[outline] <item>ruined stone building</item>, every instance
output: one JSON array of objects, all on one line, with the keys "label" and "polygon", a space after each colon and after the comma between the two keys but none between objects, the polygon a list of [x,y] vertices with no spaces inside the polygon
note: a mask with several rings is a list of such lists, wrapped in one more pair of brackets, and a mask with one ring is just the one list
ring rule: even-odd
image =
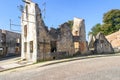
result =
[{"label": "ruined stone building", "polygon": [[21,59],[24,60],[35,62],[42,60],[48,60],[53,59],[60,58],[64,56],[73,56],[76,52],[80,52],[81,54],[85,54],[87,51],[87,46],[86,41],[84,20],[83,19],[75,18],[74,19],[74,23],[72,29],[72,31],[70,28],[68,24],[69,23],[65,23],[61,25],[60,25],[58,29],[52,28],[49,31],[48,29],[44,22],[42,18],[41,10],[39,8],[38,4],[35,3],[30,0],[26,0],[25,2],[25,6],[22,15],[21,23],[22,27],[22,39],[21,37],[22,43],[22,52]]},{"label": "ruined stone building", "polygon": [[89,36],[90,40],[89,38],[89,45],[88,43],[89,49],[90,51],[92,47],[92,51],[94,51],[94,54],[98,54],[96,53],[100,54],[109,53],[113,53],[114,52],[113,48],[111,44],[106,38],[103,34],[104,33],[100,33],[100,31],[95,37],[92,35]]},{"label": "ruined stone building", "polygon": [[[73,38],[70,27],[69,28],[68,23],[65,23],[61,25],[60,26],[58,29],[51,28],[49,32],[51,37],[51,52],[54,52],[52,53],[56,52],[58,52],[54,54],[56,55],[57,58],[57,56],[56,54],[60,54],[59,53],[64,55],[66,52],[68,56],[74,56],[72,55],[76,52],[74,52],[74,47]],[[60,55],[58,55],[58,56],[59,58]]]},{"label": "ruined stone building", "polygon": [[95,48],[95,52],[98,53],[113,53],[114,51],[112,46],[102,33],[98,33],[96,37],[95,44],[94,42]]},{"label": "ruined stone building", "polygon": [[20,50],[21,47],[20,42],[21,38],[21,34],[19,33],[9,31],[5,30],[1,30],[0,28],[0,57],[11,55],[16,55],[21,53],[21,48]]}]

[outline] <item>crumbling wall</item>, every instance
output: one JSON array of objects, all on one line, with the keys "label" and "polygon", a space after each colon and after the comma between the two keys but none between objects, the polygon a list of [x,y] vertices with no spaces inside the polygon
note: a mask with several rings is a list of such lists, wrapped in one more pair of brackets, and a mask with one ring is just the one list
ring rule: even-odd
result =
[{"label": "crumbling wall", "polygon": [[113,53],[114,51],[111,45],[102,33],[98,33],[96,37],[95,44],[94,42],[95,49],[95,53],[103,53],[101,54],[106,53]]},{"label": "crumbling wall", "polygon": [[[75,49],[75,52],[79,52],[78,51],[82,54],[83,54],[87,53],[88,49],[86,41],[86,35],[85,28],[84,19],[74,18],[74,21],[72,29],[72,33],[74,41],[74,43],[80,43],[78,44],[80,45],[76,44],[73,46],[78,46],[78,48]],[[79,48],[79,51],[78,49]]]},{"label": "crumbling wall", "polygon": [[58,38],[57,47],[57,51],[60,52],[65,52],[69,55],[73,55],[75,53],[74,50],[73,38],[70,27],[69,27],[67,23],[65,23],[61,25],[60,28],[60,33]]},{"label": "crumbling wall", "polygon": [[38,60],[45,60],[50,59],[50,52],[51,48],[50,43],[50,37],[49,32],[46,26],[45,25],[44,20],[43,22],[41,11],[38,7],[38,5],[36,5],[36,14],[40,14],[36,16],[38,17],[36,17],[37,19],[36,18],[38,28],[37,26],[37,37],[38,43],[37,41],[38,45],[37,44],[38,47],[38,52],[37,56]]}]

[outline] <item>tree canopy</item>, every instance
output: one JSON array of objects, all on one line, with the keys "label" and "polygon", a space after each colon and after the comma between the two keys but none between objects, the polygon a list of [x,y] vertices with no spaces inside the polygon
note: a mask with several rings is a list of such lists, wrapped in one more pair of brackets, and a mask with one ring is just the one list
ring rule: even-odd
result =
[{"label": "tree canopy", "polygon": [[[92,31],[88,33],[90,34],[96,35],[96,33],[101,32],[105,34],[106,35],[108,35],[119,30],[120,28],[120,10],[118,9],[114,9],[109,11],[103,15],[103,24],[102,25],[98,24],[97,24],[94,26],[93,27],[91,30]],[[99,27],[98,28],[98,26],[99,26]]]}]

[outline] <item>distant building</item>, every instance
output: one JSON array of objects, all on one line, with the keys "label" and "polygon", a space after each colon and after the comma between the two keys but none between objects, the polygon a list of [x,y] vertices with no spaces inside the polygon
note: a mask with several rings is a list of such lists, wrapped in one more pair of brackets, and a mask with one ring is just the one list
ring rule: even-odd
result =
[{"label": "distant building", "polygon": [[20,46],[20,39],[21,41],[20,37],[21,39],[21,34],[19,33],[9,31],[5,30],[1,30],[0,28],[0,57],[6,56],[14,54],[15,55],[16,54],[20,54],[21,52],[21,48],[20,50],[21,46],[20,48],[21,44]]}]

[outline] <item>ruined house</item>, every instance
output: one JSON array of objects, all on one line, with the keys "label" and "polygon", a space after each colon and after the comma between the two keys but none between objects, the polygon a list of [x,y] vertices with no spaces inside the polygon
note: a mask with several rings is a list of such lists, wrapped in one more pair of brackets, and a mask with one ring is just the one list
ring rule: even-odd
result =
[{"label": "ruined house", "polygon": [[9,31],[5,30],[0,30],[0,57],[3,57],[11,55],[18,55],[19,54],[20,56],[21,50],[21,44],[20,46],[21,42],[20,44],[21,36],[21,34],[19,33]]},{"label": "ruined house", "polygon": [[84,21],[83,19],[75,18],[74,19],[74,24],[72,30],[70,28],[68,24],[66,23],[62,24],[58,29],[51,28],[49,31],[46,25],[45,25],[43,20],[42,17],[41,10],[39,8],[38,4],[35,3],[30,0],[26,0],[25,2],[25,6],[22,15],[21,23],[22,27],[22,52],[21,59],[24,60],[35,62],[36,62],[40,60],[47,60],[59,58],[66,56],[72,56],[78,51],[83,54],[87,52],[86,40],[85,35],[85,28]]},{"label": "ruined house", "polygon": [[114,51],[111,44],[110,44],[103,34],[99,32],[96,37],[96,39],[94,43],[95,53],[113,53]]}]

